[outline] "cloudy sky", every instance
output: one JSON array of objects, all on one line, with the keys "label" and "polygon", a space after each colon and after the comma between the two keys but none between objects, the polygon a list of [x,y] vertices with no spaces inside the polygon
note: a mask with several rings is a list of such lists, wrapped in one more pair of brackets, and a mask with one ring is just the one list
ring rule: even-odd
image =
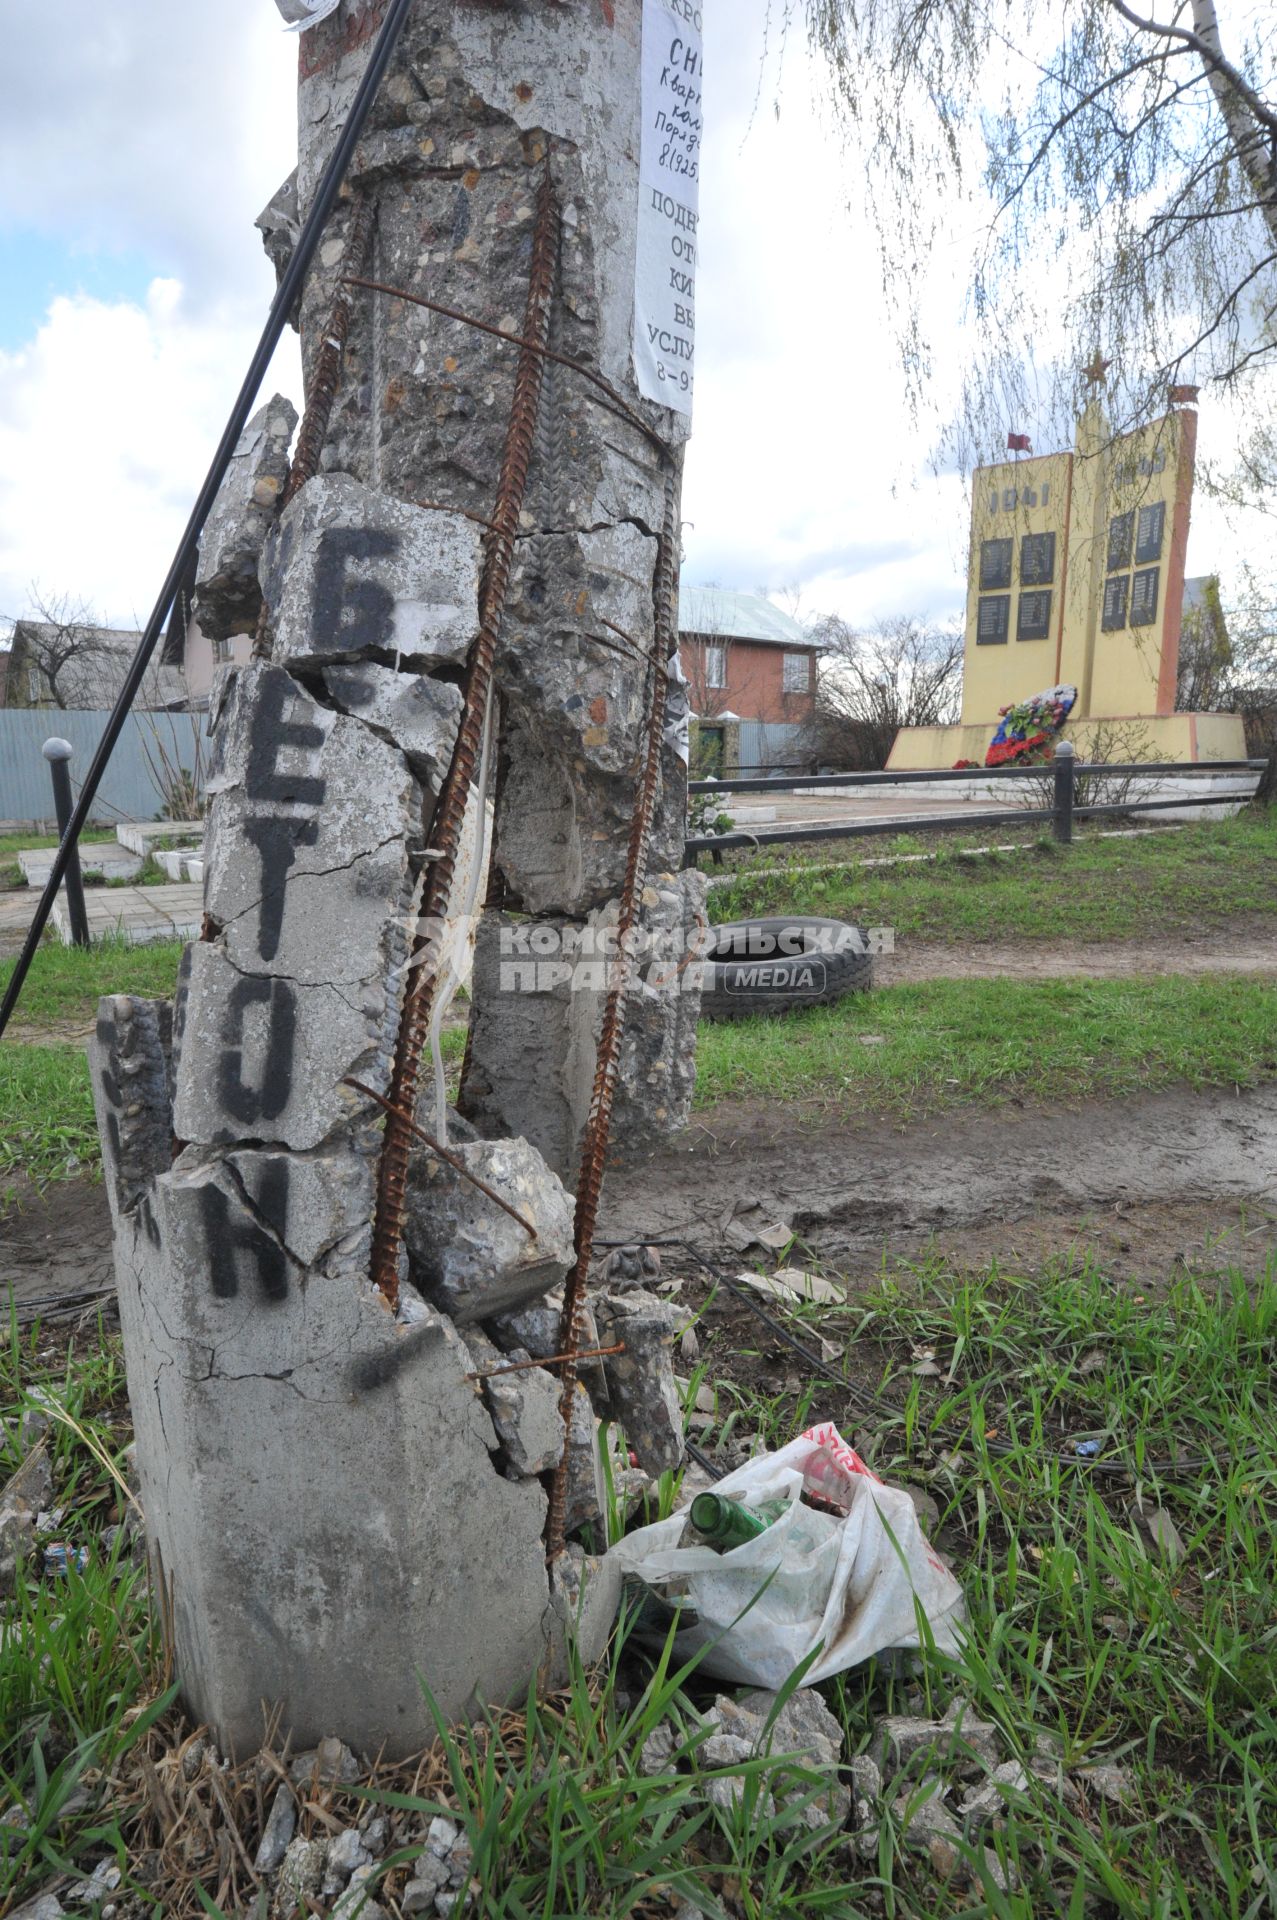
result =
[{"label": "cloudy sky", "polygon": [[[86,602],[113,624],[139,624],[149,611],[247,362],[274,286],[252,221],[293,164],[296,39],[284,34],[272,0],[180,6],[147,0],[64,0],[60,8],[16,8],[6,26],[6,112],[0,119],[0,615],[22,614],[37,594]],[[847,204],[855,201],[838,141],[820,107],[818,80],[798,46],[762,68],[766,0],[708,0],[706,115],[696,421],[685,494],[687,578],[799,595],[802,614],[836,611],[856,622],[900,612],[944,618],[962,606],[967,507],[960,478],[930,476],[927,441],[911,429],[884,316],[875,253]],[[932,315],[956,345],[940,377],[956,377],[963,264],[972,235],[959,223],[931,266]],[[1236,543],[1199,502],[1189,570],[1230,563]],[[298,396],[292,343],[282,349],[272,384]]]}]

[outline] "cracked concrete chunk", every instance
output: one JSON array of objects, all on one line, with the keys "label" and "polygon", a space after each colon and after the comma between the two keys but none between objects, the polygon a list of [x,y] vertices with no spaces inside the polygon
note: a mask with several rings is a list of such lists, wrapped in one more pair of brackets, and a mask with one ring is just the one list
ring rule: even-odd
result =
[{"label": "cracked concrete chunk", "polygon": [[[793,1756],[793,1766],[830,1775],[829,1789],[804,1810],[803,1821],[813,1829],[845,1825],[851,1810],[852,1793],[838,1778],[843,1736],[842,1727],[813,1689],[799,1689],[777,1713],[777,1694],[755,1689],[737,1696],[720,1695],[704,1719],[712,1734],[697,1750],[700,1766],[741,1766],[760,1754]],[[708,1783],[706,1792],[718,1805],[729,1807],[742,1797],[743,1781],[730,1779]],[[780,1791],[779,1798],[810,1790],[796,1786]],[[764,1797],[774,1804],[770,1793]]]},{"label": "cracked concrete chunk", "polygon": [[277,516],[289,470],[289,448],[299,420],[295,407],[285,397],[276,395],[254,415],[243,432],[203,532],[195,597],[195,613],[202,632],[212,640],[255,631],[261,606],[261,590],[258,576],[262,549]]},{"label": "cracked concrete chunk", "polygon": [[466,1178],[425,1150],[414,1156],[409,1178],[406,1238],[411,1277],[422,1293],[462,1326],[514,1310],[558,1285],[573,1263],[573,1205],[565,1189],[527,1140],[479,1141],[457,1148],[457,1158],[521,1214],[536,1231],[531,1235]]},{"label": "cracked concrete chunk", "polygon": [[[529,922],[490,912],[478,930],[474,962],[471,1042],[459,1103],[464,1114],[489,1136],[516,1132],[531,1141],[560,1176],[574,1183],[592,1096],[597,1050],[614,963],[618,909],[615,901],[581,922],[558,917]],[[705,939],[705,878],[692,873],[656,876],[646,891],[636,937],[635,966],[619,1065],[612,1138],[614,1152],[629,1157],[647,1150],[687,1126],[694,1091],[696,1032],[700,1008],[700,957]]]},{"label": "cracked concrete chunk", "polygon": [[979,1825],[1005,1815],[1009,1805],[1028,1791],[1028,1777],[1024,1768],[1017,1760],[998,1765],[981,1784],[967,1791],[960,1802],[960,1813],[969,1825]]},{"label": "cracked concrete chunk", "polygon": [[737,1695],[722,1695],[716,1699],[711,1718],[724,1732],[748,1739],[753,1753],[796,1754],[812,1766],[834,1770],[840,1766],[844,1736],[842,1725],[813,1688],[799,1688],[777,1713],[777,1694],[763,1689],[752,1689]]},{"label": "cracked concrete chunk", "polygon": [[571,1534],[587,1524],[596,1525],[602,1520],[606,1505],[606,1490],[595,1415],[586,1388],[578,1382],[575,1389],[569,1426],[567,1461],[568,1475],[565,1515],[565,1531]]},{"label": "cracked concrete chunk", "polygon": [[[499,1370],[479,1384],[497,1436],[510,1467],[521,1477],[532,1477],[557,1468],[563,1456],[567,1431],[560,1411],[561,1388],[549,1371],[528,1366],[523,1372],[501,1374]],[[529,1361],[532,1357],[521,1348],[504,1355],[478,1328],[469,1327],[464,1337],[476,1371],[488,1371]]]},{"label": "cracked concrete chunk", "polygon": [[329,711],[310,698],[290,675],[276,668],[256,664],[240,672],[219,726],[215,786],[206,842],[206,910],[221,930],[227,956],[244,973],[283,976],[300,985],[348,986],[384,982],[388,969],[387,938],[397,938],[417,892],[417,878],[409,847],[420,847],[425,799],[403,756],[357,720]]},{"label": "cracked concrete chunk", "polygon": [[1000,1735],[994,1724],[980,1720],[966,1700],[959,1696],[954,1699],[941,1722],[903,1716],[886,1716],[876,1723],[877,1744],[875,1754],[888,1776],[910,1765],[920,1755],[962,1767],[975,1765],[990,1773],[1001,1761]]},{"label": "cracked concrete chunk", "polygon": [[673,1368],[673,1349],[681,1310],[640,1288],[595,1297],[594,1308],[600,1346],[624,1345],[624,1352],[607,1358],[603,1363],[613,1413],[642,1468],[654,1476],[680,1466],[684,1455],[683,1410]]},{"label": "cracked concrete chunk", "polygon": [[256,220],[255,225],[262,236],[263,247],[275,270],[277,282],[282,278],[293,255],[300,233],[300,217],[298,203],[298,172],[295,168]]},{"label": "cracked concrete chunk", "polygon": [[[245,1138],[302,1151],[314,1149],[349,1124],[367,1103],[341,1082],[351,1074],[380,1089],[387,1085],[397,1008],[381,982],[358,988],[302,984],[239,972],[219,946],[202,942],[191,949],[184,1032],[179,1053],[174,1123],[179,1138],[202,1145],[233,1144]],[[401,963],[407,952],[406,936],[399,944]]]},{"label": "cracked concrete chunk", "polygon": [[296,1801],[288,1784],[281,1784],[276,1791],[260,1844],[254,1860],[254,1870],[260,1874],[271,1874],[280,1866],[294,1837],[297,1819]]},{"label": "cracked concrete chunk", "polygon": [[342,1892],[360,1868],[370,1868],[376,1864],[360,1833],[355,1828],[348,1828],[334,1837],[330,1843],[322,1892],[324,1898],[330,1899]]},{"label": "cracked concrete chunk", "polygon": [[599,1663],[605,1653],[621,1603],[622,1577],[619,1567],[606,1557],[588,1556],[578,1544],[571,1542],[550,1569],[551,1609],[557,1623],[552,1637],[553,1652],[542,1674],[542,1684],[551,1688],[568,1686],[571,1675],[570,1647],[586,1668]]},{"label": "cracked concrete chunk", "polygon": [[370,1226],[375,1202],[375,1161],[343,1144],[330,1149],[291,1154],[248,1151],[229,1153],[223,1163],[254,1216],[279,1240],[299,1269],[317,1266],[325,1254]]},{"label": "cracked concrete chunk", "polygon": [[955,1841],[962,1838],[961,1828],[944,1803],[945,1783],[937,1776],[930,1776],[915,1789],[898,1797],[893,1806],[893,1813],[900,1827],[902,1837],[911,1848],[928,1852],[933,1840]]},{"label": "cracked concrete chunk", "polygon": [[328,1788],[351,1785],[358,1780],[361,1770],[359,1762],[350,1748],[334,1736],[328,1735],[313,1750],[297,1754],[290,1763],[290,1776],[298,1786]]},{"label": "cracked concrete chunk", "polygon": [[[334,1727],[355,1751],[410,1754],[434,1738],[421,1678],[450,1722],[483,1701],[520,1699],[543,1656],[548,1587],[542,1538],[548,1501],[540,1481],[507,1482],[492,1467],[493,1425],[468,1379],[470,1356],[449,1322],[438,1316],[400,1327],[371,1286],[296,1268],[244,1203],[227,1167],[190,1149],[153,1187],[159,1247],[142,1236],[117,1238],[117,1269],[150,1548],[184,1572],[174,1600],[177,1662],[191,1711],[214,1728],[221,1750],[251,1751],[261,1738],[263,1700],[277,1705],[297,1749],[319,1749]],[[377,1624],[376,1647],[349,1632],[350,1610]],[[492,1541],[501,1541],[501,1580],[490,1579]],[[287,1551],[280,1553],[281,1515],[287,1515]],[[397,1604],[385,1606],[387,1580],[393,1581]]]},{"label": "cracked concrete chunk", "polygon": [[369,661],[408,662],[422,666],[463,663],[477,633],[481,550],[478,526],[460,514],[426,511],[344,476],[320,476],[304,484],[275,527],[262,558],[261,583],[272,616],[275,662],[303,666]]},{"label": "cracked concrete chunk", "polygon": [[371,663],[358,666],[330,667],[324,671],[324,683],[335,706],[389,739],[432,793],[437,792],[448,769],[455,744],[462,707],[461,692],[452,683],[394,670]]},{"label": "cracked concrete chunk", "polygon": [[328,1845],[328,1841],[300,1838],[292,1841],[286,1851],[280,1873],[273,1912],[281,1920],[289,1920],[298,1909],[306,1910],[307,1903],[319,1895]]}]

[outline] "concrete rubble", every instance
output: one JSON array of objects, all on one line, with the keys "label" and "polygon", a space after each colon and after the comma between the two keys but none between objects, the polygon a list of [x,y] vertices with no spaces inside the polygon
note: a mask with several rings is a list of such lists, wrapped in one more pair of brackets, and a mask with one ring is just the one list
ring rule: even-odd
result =
[{"label": "concrete rubble", "polygon": [[[203,936],[187,952],[175,1007],[105,1000],[91,1050],[149,1550],[173,1600],[176,1663],[190,1708],[228,1751],[255,1751],[267,1702],[303,1751],[334,1731],[360,1752],[412,1753],[434,1736],[418,1675],[447,1719],[524,1696],[531,1675],[561,1657],[565,1620],[584,1622],[582,1651],[601,1650],[616,1600],[583,1554],[545,1568],[546,1481],[564,1434],[550,1370],[475,1385],[494,1352],[550,1358],[563,1346],[556,1289],[573,1260],[572,1195],[609,979],[589,954],[614,942],[651,676],[659,534],[676,503],[685,420],[639,397],[630,359],[638,190],[640,8],[480,10],[457,2],[413,8],[348,183],[375,200],[374,276],[513,331],[523,324],[535,203],[548,166],[559,218],[553,347],[596,368],[672,453],[669,460],[573,370],[550,362],[498,657],[492,882],[476,966],[460,1157],[529,1220],[536,1238],[427,1150],[415,1155],[401,1310],[395,1315],[368,1278],[382,1115],[348,1080],[387,1092],[427,871],[435,805],[453,753],[519,359],[505,343],[395,297],[360,293],[319,470],[280,514],[292,418],[272,400],[249,427],[205,538],[199,601],[210,634],[262,628],[262,656],[214,685]],[[692,1084],[704,883],[680,872],[687,771],[672,727],[663,754],[613,1139],[633,1153],[686,1121]],[[605,1506],[596,1417],[620,1418],[649,1472],[680,1455],[666,1311],[640,1291],[607,1296],[596,1325],[626,1338],[625,1364],[586,1369],[568,1422],[569,1528],[598,1527]],[[299,167],[258,222],[277,270],[285,264],[368,57],[377,9],[345,0],[300,37]],[[279,1900],[307,1901],[351,1866],[338,1898],[376,1920],[359,1847],[298,1839],[278,1797]],[[340,200],[296,310],[309,383],[345,260],[352,197]],[[501,948],[536,936],[595,967],[580,978],[509,978]],[[450,1863],[439,1912],[463,1900]]]},{"label": "concrete rubble", "polygon": [[254,415],[242,435],[202,535],[195,595],[195,614],[204,635],[213,640],[256,630],[262,600],[259,572],[262,551],[274,525],[289,472],[289,451],[299,418],[292,402],[277,394]]},{"label": "concrete rubble", "polygon": [[[755,1689],[737,1696],[719,1695],[704,1722],[714,1730],[697,1750],[698,1764],[704,1768],[735,1767],[764,1754],[792,1757],[794,1767],[831,1776],[828,1792],[818,1795],[803,1812],[804,1822],[814,1828],[828,1824],[844,1826],[851,1811],[852,1793],[839,1777],[844,1730],[818,1694],[810,1689],[800,1689],[777,1711],[777,1694]],[[726,1808],[744,1794],[743,1779],[729,1777],[707,1783],[707,1797]]]},{"label": "concrete rubble", "polygon": [[470,1174],[501,1195],[533,1230],[531,1234],[455,1168],[426,1152],[415,1156],[410,1180],[406,1240],[411,1278],[424,1295],[461,1326],[510,1313],[534,1302],[561,1283],[573,1263],[573,1203],[564,1186],[525,1139],[463,1143],[455,1152]]},{"label": "concrete rubble", "polygon": [[641,1289],[616,1294],[609,1292],[595,1297],[594,1312],[600,1347],[623,1346],[625,1352],[608,1357],[603,1363],[611,1410],[619,1422],[642,1470],[654,1476],[679,1467],[684,1457],[683,1411],[674,1373],[673,1352],[680,1316],[678,1308]]},{"label": "concrete rubble", "polygon": [[[563,1458],[566,1430],[560,1406],[560,1386],[549,1371],[526,1364],[532,1360],[526,1350],[516,1348],[504,1355],[479,1329],[467,1329],[464,1338],[476,1370],[490,1374],[479,1385],[505,1460],[516,1477],[529,1478],[555,1470]],[[500,1368],[523,1365],[524,1371],[501,1373]]]}]

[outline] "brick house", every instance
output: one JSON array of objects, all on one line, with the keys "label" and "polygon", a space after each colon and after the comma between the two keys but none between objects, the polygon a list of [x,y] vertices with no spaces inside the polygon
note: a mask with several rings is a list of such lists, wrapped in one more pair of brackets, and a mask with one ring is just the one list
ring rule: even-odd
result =
[{"label": "brick house", "polygon": [[689,703],[697,723],[694,773],[709,777],[785,770],[800,752],[804,729],[814,712],[817,656],[822,649],[799,624],[761,594],[700,587],[682,587],[679,607],[680,657],[688,685]]},{"label": "brick house", "polygon": [[729,712],[733,720],[800,726],[811,718],[814,708],[817,657],[821,649],[795,620],[778,609],[761,594],[704,587],[683,587],[679,593],[680,652],[694,714],[710,722]]}]

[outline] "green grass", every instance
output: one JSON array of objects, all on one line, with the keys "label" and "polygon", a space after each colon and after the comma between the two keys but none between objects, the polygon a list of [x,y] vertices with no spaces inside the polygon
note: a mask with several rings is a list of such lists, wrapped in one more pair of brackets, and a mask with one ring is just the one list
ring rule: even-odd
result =
[{"label": "green grass", "polygon": [[1248,1085],[1277,1074],[1277,985],[1228,976],[1184,977],[1170,975],[1121,980],[936,981],[861,995],[784,1018],[701,1025],[696,1100],[703,1107],[730,1097],[790,1101],[814,1100],[900,1114],[977,1099],[986,1102],[1014,1095],[1047,1099],[1129,1095],[1165,1085]]},{"label": "green grass", "polygon": [[[167,942],[137,947],[115,937],[83,949],[53,945],[42,946],[34,959],[15,1012],[15,1025],[34,1028],[71,1023],[90,1026],[96,1017],[98,1002],[105,995],[123,993],[145,998],[173,998],[184,942]],[[16,962],[0,962],[0,994],[6,989]]]},{"label": "green grass", "polygon": [[68,1045],[26,1045],[6,1039],[0,1046],[0,1177],[22,1174],[38,1186],[95,1172],[100,1164],[100,1152],[86,1056],[81,1048]]},{"label": "green grass", "polygon": [[[728,1098],[823,1104],[898,1117],[976,1100],[1116,1098],[1168,1086],[1253,1085],[1277,1074],[1277,986],[1249,978],[1156,976],[1129,980],[939,981],[894,989],[774,1020],[701,1025],[696,1102],[702,1109]],[[7,1040],[0,1047],[0,1174],[24,1172],[38,1184],[96,1169],[98,1148],[85,1055],[74,1045],[29,1045]],[[56,962],[36,989],[45,1018],[91,1018],[97,998],[87,985],[94,956],[61,951],[39,956]],[[166,993],[165,968],[175,965],[175,949],[130,949],[132,990]],[[444,1060],[456,1064],[464,1050],[465,1033],[452,1028],[444,1033]],[[62,960],[86,962],[85,970],[62,969]]]},{"label": "green grass", "polygon": [[[959,1756],[937,1746],[886,1777],[873,1840],[802,1817],[828,1782],[784,1754],[711,1766],[696,1711],[723,1688],[663,1655],[637,1658],[622,1633],[598,1672],[574,1671],[564,1691],[442,1737],[421,1787],[383,1782],[367,1791],[410,1830],[386,1868],[391,1899],[399,1895],[431,1816],[446,1811],[474,1848],[472,1920],[588,1915],[594,1920],[652,1920],[685,1898],[713,1920],[1025,1920],[1058,1913],[1070,1920],[1269,1920],[1277,1910],[1277,1438],[1270,1359],[1277,1336],[1277,1268],[1248,1287],[1234,1274],[1207,1289],[1186,1277],[1146,1301],[1085,1260],[1041,1274],[956,1275],[939,1262],[886,1274],[844,1306],[798,1309],[791,1330],[843,1352],[778,1397],[751,1387],[774,1342],[710,1300],[699,1322],[708,1378],[733,1378],[736,1431],[776,1446],[813,1417],[833,1418],[887,1479],[927,1488],[941,1513],[939,1543],[964,1587],[969,1619],[964,1656],[874,1660],[818,1688],[844,1729],[844,1760],[873,1749],[883,1714],[941,1715],[957,1693],[994,1726],[1005,1758],[1044,1767],[1008,1796],[999,1824],[956,1841],[968,1884],[945,1883],[903,1833],[899,1798],[919,1799],[935,1775],[957,1808]],[[87,1571],[53,1582],[21,1566],[0,1639],[0,1783],[30,1806],[26,1831],[0,1826],[0,1904],[22,1902],[59,1871],[82,1872],[107,1853],[130,1874],[129,1835],[145,1851],[165,1837],[163,1805],[152,1805],[128,1756],[163,1705],[155,1637],[133,1560],[103,1533],[123,1512],[116,1479],[129,1435],[117,1343],[102,1338],[72,1353],[15,1330],[0,1357],[0,1477],[19,1462],[15,1421],[38,1387],[66,1411],[48,1435],[64,1538],[90,1550]],[[187,1810],[184,1853],[198,1862],[203,1912],[231,1914],[213,1896],[231,1849],[217,1834],[219,1800],[206,1793],[207,1834]],[[226,1775],[220,1805],[236,1800],[243,1850],[251,1860],[268,1796],[251,1788]],[[1136,1513],[1160,1508],[1173,1519],[1186,1554],[1174,1565],[1143,1542]],[[197,1911],[197,1898],[147,1897],[135,1884],[132,1909],[149,1920]],[[674,1750],[659,1774],[640,1769],[643,1741],[663,1721],[674,1727]],[[1102,1763],[1126,1771],[1123,1802],[1105,1802],[1082,1771]],[[1079,1466],[1073,1449],[1078,1436],[1102,1436],[1099,1464]],[[728,1779],[740,1788],[736,1805],[714,1806],[706,1788]],[[940,1373],[919,1378],[914,1354],[933,1350]],[[175,1719],[160,1738],[170,1752],[190,1730]],[[360,1810],[354,1797],[330,1809],[345,1824]],[[103,1780],[129,1783],[125,1799],[102,1789]]]},{"label": "green grass", "polygon": [[[1236,818],[1128,840],[1083,835],[1067,850],[1048,839],[1012,855],[972,856],[940,836],[900,837],[890,851],[938,853],[935,861],[876,869],[862,867],[861,861],[884,857],[889,844],[878,838],[851,843],[855,850],[840,870],[816,873],[809,868],[832,857],[827,849],[790,857],[786,873],[753,879],[747,866],[735,883],[710,891],[710,915],[715,922],[787,911],[844,919],[857,924],[894,928],[899,939],[982,944],[1017,940],[1089,942],[1192,936],[1248,915],[1277,916],[1277,813],[1277,808],[1251,809]],[[787,859],[777,849],[764,847],[748,864],[765,869]]]},{"label": "green grass", "polygon": [[[844,1308],[801,1308],[794,1322],[842,1346],[855,1376],[820,1364],[801,1392],[766,1401],[742,1386],[729,1397],[738,1432],[759,1431],[775,1446],[815,1415],[856,1434],[878,1472],[928,1489],[940,1508],[943,1541],[966,1588],[971,1648],[959,1669],[931,1659],[922,1683],[928,1710],[942,1708],[954,1683],[1001,1731],[1007,1755],[1028,1762],[1045,1734],[1070,1768],[1116,1761],[1132,1775],[1127,1804],[1063,1803],[1056,1784],[1031,1779],[1026,1796],[1013,1796],[996,1849],[1015,1868],[1020,1891],[963,1907],[888,1830],[865,1874],[882,1911],[912,1920],[978,1911],[1025,1920],[1049,1913],[1208,1920],[1277,1914],[1277,1560],[1277,1431],[1270,1359],[1277,1328],[1277,1263],[1249,1290],[1236,1273],[1208,1288],[1179,1278],[1153,1303],[1115,1285],[1091,1262],[1027,1278],[1000,1271],[957,1277],[940,1264],[898,1272]],[[848,1727],[849,1751],[868,1746],[877,1713],[918,1710],[907,1684],[858,1673],[828,1688]],[[1174,1567],[1142,1543],[1135,1512],[1160,1507],[1172,1516],[1187,1553]],[[704,1348],[710,1374],[754,1364],[723,1331]],[[1086,1469],[1070,1462],[1077,1436],[1102,1436],[1101,1465]],[[934,1350],[940,1376],[919,1378],[915,1353]]]},{"label": "green grass", "polygon": [[[12,1596],[3,1602],[0,1641],[0,1783],[6,1808],[26,1804],[25,1825],[0,1825],[0,1907],[35,1889],[79,1855],[124,1854],[119,1817],[102,1792],[102,1777],[139,1738],[168,1698],[159,1693],[157,1649],[143,1566],[133,1559],[124,1535],[107,1535],[125,1516],[122,1457],[131,1435],[119,1342],[100,1337],[86,1348],[58,1347],[35,1329],[22,1333],[13,1319],[0,1346],[0,1484],[23,1463],[20,1417],[35,1408],[48,1420],[43,1443],[50,1461],[56,1506],[66,1509],[62,1527],[46,1536],[87,1552],[87,1566],[62,1578],[41,1578],[37,1562],[19,1558]],[[58,1416],[44,1414],[50,1401]]]}]

